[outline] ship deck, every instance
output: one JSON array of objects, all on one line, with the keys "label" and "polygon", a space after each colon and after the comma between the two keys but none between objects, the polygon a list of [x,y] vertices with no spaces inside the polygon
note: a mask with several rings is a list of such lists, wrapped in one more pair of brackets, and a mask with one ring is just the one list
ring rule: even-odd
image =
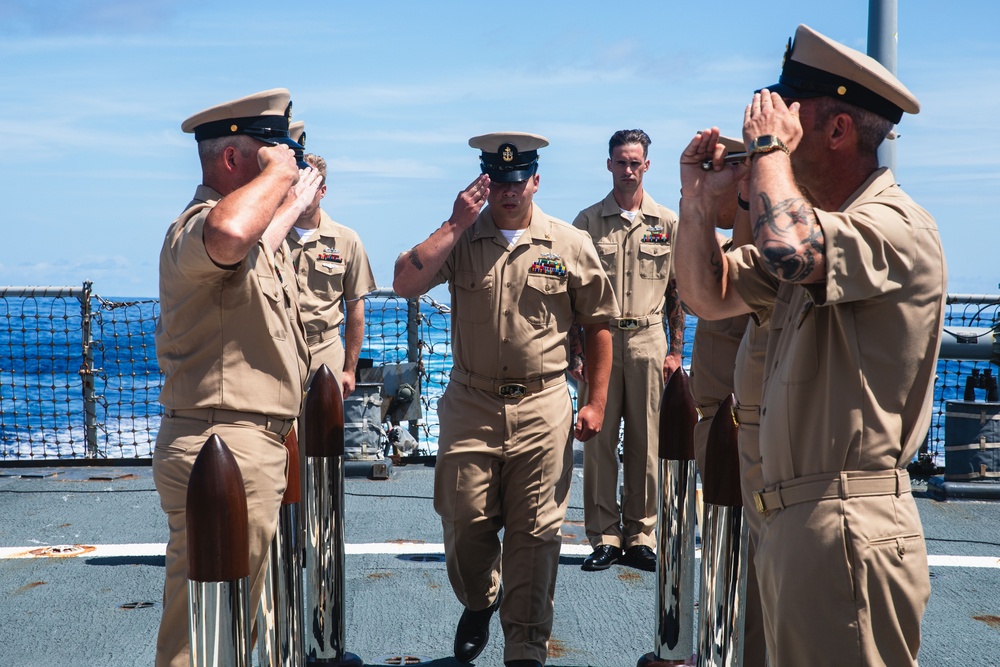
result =
[{"label": "ship deck", "polygon": [[[160,607],[166,527],[149,467],[100,467],[0,468],[0,628],[0,664],[21,667],[102,665],[108,667],[152,664]],[[347,598],[346,645],[368,665],[418,664],[399,660],[407,655],[438,667],[459,666],[451,655],[454,629],[461,610],[451,591],[443,561],[440,524],[432,506],[433,467],[413,464],[394,468],[390,480],[346,479]],[[1000,503],[986,500],[936,500],[923,481],[914,481],[914,490],[924,526],[930,560],[932,595],[924,618],[920,662],[927,665],[1000,666]],[[620,566],[593,574],[579,568],[589,549],[583,534],[582,467],[575,467],[555,599],[555,618],[548,665],[559,667],[627,667],[653,648],[656,575]],[[494,617],[491,642],[475,664],[502,666],[502,631]]]}]

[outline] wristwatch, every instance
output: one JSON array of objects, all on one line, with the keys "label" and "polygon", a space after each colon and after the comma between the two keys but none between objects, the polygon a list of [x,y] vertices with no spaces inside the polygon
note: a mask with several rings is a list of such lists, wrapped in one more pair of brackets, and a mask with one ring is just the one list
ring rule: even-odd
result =
[{"label": "wristwatch", "polygon": [[748,154],[751,158],[756,155],[768,153],[778,149],[783,150],[786,154],[790,153],[789,149],[781,139],[774,135],[767,134],[759,136],[752,140],[748,146]]}]

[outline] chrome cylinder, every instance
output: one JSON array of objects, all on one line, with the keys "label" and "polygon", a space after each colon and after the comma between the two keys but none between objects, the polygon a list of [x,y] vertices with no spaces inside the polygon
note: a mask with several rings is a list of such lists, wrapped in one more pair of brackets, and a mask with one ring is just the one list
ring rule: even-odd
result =
[{"label": "chrome cylinder", "polygon": [[212,582],[188,581],[189,603],[189,626],[192,667],[249,667],[251,663],[251,651],[248,631],[250,627],[249,596],[249,577],[234,581]]},{"label": "chrome cylinder", "polygon": [[261,667],[302,667],[304,659],[302,548],[299,538],[299,504],[283,504],[280,510],[278,528],[270,548],[267,572],[258,613],[258,662]]},{"label": "chrome cylinder", "polygon": [[339,456],[306,458],[306,531],[307,610],[306,652],[309,664],[343,660],[345,653],[345,552],[343,474],[343,458]]},{"label": "chrome cylinder", "polygon": [[694,617],[695,584],[695,555],[696,473],[694,460],[660,460],[660,479],[658,517],[657,597],[657,621],[653,653],[658,660],[688,660],[695,652]]},{"label": "chrome cylinder", "polygon": [[698,667],[740,667],[743,658],[746,576],[746,565],[748,542],[748,527],[743,515],[743,508],[706,503],[704,509],[704,527],[702,533],[702,561],[700,605]]}]

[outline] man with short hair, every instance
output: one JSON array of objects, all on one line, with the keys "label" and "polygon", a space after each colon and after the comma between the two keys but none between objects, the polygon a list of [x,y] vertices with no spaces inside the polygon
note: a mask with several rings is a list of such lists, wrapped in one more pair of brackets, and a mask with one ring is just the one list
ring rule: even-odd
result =
[{"label": "man with short hair", "polygon": [[[451,292],[454,369],[438,408],[441,428],[435,473],[435,508],[442,518],[447,569],[454,592],[465,608],[456,629],[454,652],[459,662],[472,662],[487,645],[491,615],[498,609],[505,636],[504,659],[507,667],[540,667],[545,662],[553,620],[553,597],[561,542],[560,529],[567,507],[572,471],[572,436],[585,441],[601,430],[611,350],[607,321],[618,314],[613,292],[589,239],[578,230],[543,213],[533,200],[539,183],[537,150],[549,144],[543,136],[510,132],[474,136],[468,144],[481,151],[481,175],[456,197],[451,217],[425,241],[400,256],[395,265],[394,290],[409,299],[447,281]],[[565,382],[569,351],[568,330],[575,320],[583,325],[589,354],[588,375],[591,390],[588,402],[580,408],[574,428],[571,399]]]},{"label": "man with short hair", "polygon": [[[678,285],[684,302],[702,317],[718,318],[773,309],[765,361],[760,418],[760,452],[764,487],[752,495],[763,517],[756,557],[769,660],[773,667],[808,665],[917,665],[921,620],[930,592],[925,542],[906,469],[925,438],[931,418],[934,379],[945,306],[947,272],[934,218],[901,191],[889,169],[879,167],[876,149],[905,112],[919,112],[918,100],[880,63],[801,25],[786,54],[779,83],[755,93],[745,112],[743,134],[751,159],[749,202],[755,244],[722,254],[714,236],[717,198],[746,167],[724,168],[716,128],[697,133],[681,156],[681,228],[678,239]],[[704,160],[713,160],[713,169],[701,170]]]},{"label": "man with short hair", "polygon": [[[658,494],[658,433],[660,400],[665,383],[682,362],[685,318],[677,294],[671,250],[677,223],[676,213],[656,203],[644,189],[643,178],[651,163],[648,158],[649,136],[640,129],[616,131],[610,139],[607,167],[613,178],[613,189],[603,200],[578,213],[573,225],[589,234],[611,282],[622,314],[612,322],[613,359],[604,424],[600,433],[584,447],[584,510],[586,534],[595,551],[583,561],[582,570],[603,571],[616,562],[654,572]],[[622,446],[623,490],[621,506],[618,500],[619,479],[618,470],[619,427],[625,421]],[[586,400],[588,387],[581,383],[581,399]],[[669,347],[666,330],[669,326]]]},{"label": "man with short hair", "polygon": [[267,554],[275,529],[286,480],[287,454],[283,442],[299,412],[308,357],[297,306],[297,291],[283,238],[313,197],[321,179],[313,169],[298,170],[288,132],[291,103],[287,89],[273,89],[211,107],[183,121],[182,130],[196,135],[203,176],[192,201],[168,230],[160,255],[160,317],[155,336],[158,361],[165,377],[159,400],[165,409],[153,455],[153,477],[169,527],[162,617],[157,642],[156,667],[188,667],[189,653],[186,511],[187,484],[194,461],[208,437],[218,435],[234,455],[247,493],[251,609],[255,609],[260,597]]},{"label": "man with short hair", "polygon": [[[327,192],[327,164],[321,156],[307,153],[303,159],[321,175],[321,184],[315,196],[289,232],[287,237],[299,289],[299,304],[312,360],[309,372],[309,382],[321,364],[326,364],[336,378],[340,378],[343,397],[347,398],[354,390],[356,383],[356,369],[364,337],[365,317],[363,297],[377,287],[363,243],[355,231],[334,221],[320,205]],[[343,342],[340,335],[341,323],[344,327]]]}]

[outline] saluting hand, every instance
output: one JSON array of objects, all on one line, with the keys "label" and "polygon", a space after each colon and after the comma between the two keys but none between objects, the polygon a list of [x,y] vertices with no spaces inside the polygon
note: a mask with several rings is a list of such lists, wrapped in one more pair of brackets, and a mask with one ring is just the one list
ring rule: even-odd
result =
[{"label": "saluting hand", "polygon": [[269,168],[287,170],[292,177],[294,183],[298,176],[298,167],[296,162],[294,153],[291,148],[283,144],[271,146],[264,146],[259,149],[257,153],[258,163],[262,172]]},{"label": "saluting hand", "polygon": [[802,137],[803,131],[799,116],[800,103],[795,101],[788,107],[779,94],[764,89],[755,94],[752,101],[745,110],[743,134],[745,143],[749,146],[751,141],[763,135],[774,135],[783,141],[790,151],[794,151]]},{"label": "saluting hand", "polygon": [[[717,126],[700,131],[696,134],[683,152],[680,159],[681,196],[689,199],[701,197],[713,198],[732,191],[736,183],[750,168],[744,164],[724,165],[723,160],[727,152],[725,146],[718,142],[720,133]],[[713,160],[713,168],[708,170],[702,169],[702,163],[708,160]]]},{"label": "saluting hand", "polygon": [[490,192],[490,179],[488,175],[482,174],[457,196],[450,221],[458,227],[463,230],[471,226],[477,218]]},{"label": "saluting hand", "polygon": [[294,209],[296,217],[302,214],[305,210],[313,201],[322,181],[322,176],[319,170],[310,167],[298,170],[298,181],[290,190],[286,202]]}]

